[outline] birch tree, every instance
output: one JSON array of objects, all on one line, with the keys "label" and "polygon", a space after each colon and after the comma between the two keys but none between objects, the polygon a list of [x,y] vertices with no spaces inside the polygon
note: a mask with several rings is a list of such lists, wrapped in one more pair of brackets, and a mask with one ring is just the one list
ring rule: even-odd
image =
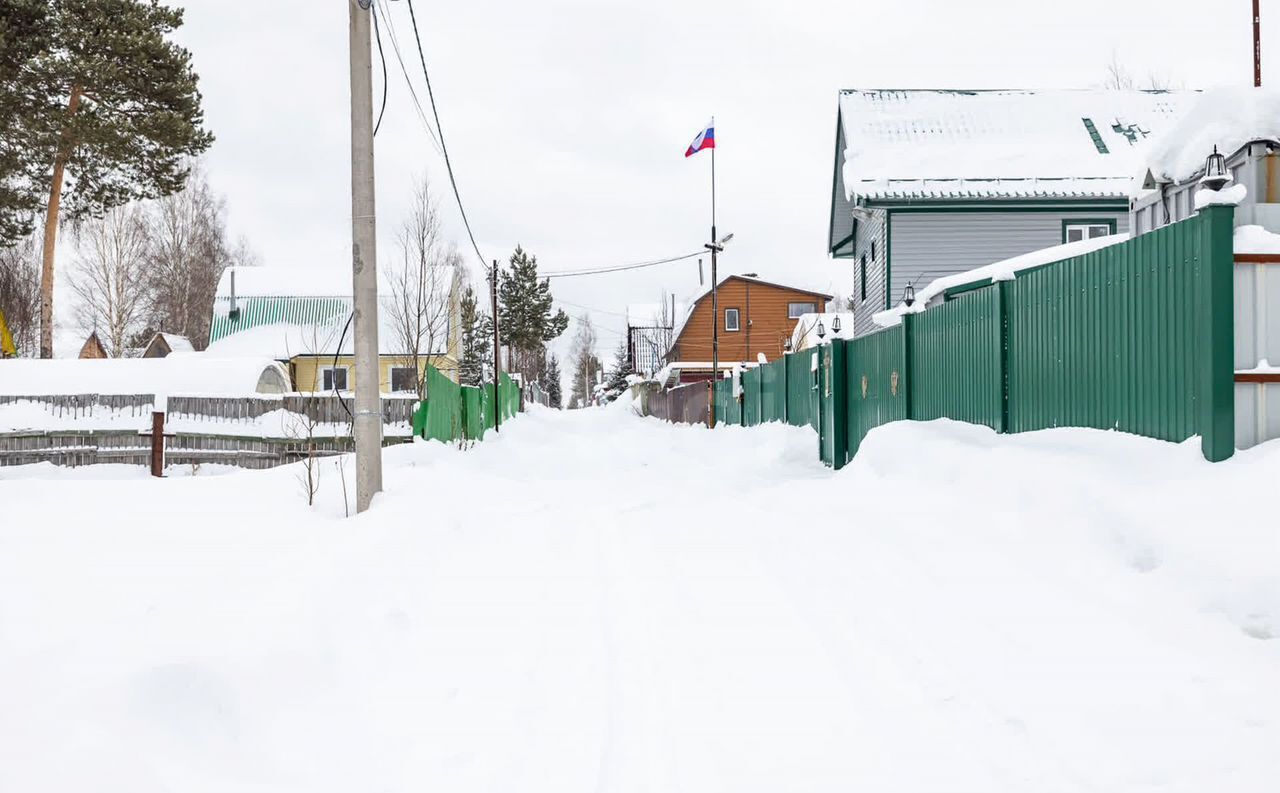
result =
[{"label": "birch tree", "polygon": [[146,264],[148,253],[147,225],[144,208],[136,203],[109,210],[103,217],[82,224],[76,235],[76,256],[71,277],[71,285],[79,299],[78,318],[82,331],[97,331],[112,357],[122,357],[129,341],[144,324],[147,309]]}]

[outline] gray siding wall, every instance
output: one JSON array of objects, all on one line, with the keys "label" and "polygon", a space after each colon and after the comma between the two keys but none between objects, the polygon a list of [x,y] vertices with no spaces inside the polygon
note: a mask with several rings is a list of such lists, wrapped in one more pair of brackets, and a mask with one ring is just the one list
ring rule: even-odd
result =
[{"label": "gray siding wall", "polygon": [[[852,258],[838,260],[846,267],[845,283],[851,284],[847,291],[855,318],[854,334],[861,336],[879,330],[872,321],[872,314],[884,310],[885,296],[886,217],[883,209],[870,210],[869,216],[864,215],[859,217]],[[861,281],[861,260],[866,256],[866,299],[862,300]]]},{"label": "gray siding wall", "polygon": [[936,278],[961,272],[1062,243],[1064,220],[1115,220],[1118,234],[1128,230],[1128,213],[1122,210],[1098,211],[1083,211],[894,212],[891,221],[890,302],[897,304],[908,282],[913,282],[918,291]]}]

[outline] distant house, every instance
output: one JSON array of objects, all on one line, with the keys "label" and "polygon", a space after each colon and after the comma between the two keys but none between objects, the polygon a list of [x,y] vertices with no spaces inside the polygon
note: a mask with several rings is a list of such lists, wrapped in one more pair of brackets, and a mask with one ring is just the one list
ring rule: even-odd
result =
[{"label": "distant house", "polygon": [[87,339],[83,343],[77,356],[80,359],[107,359],[110,357],[96,330],[91,332]]},{"label": "distant house", "polygon": [[831,256],[852,262],[853,310],[858,335],[875,330],[871,316],[900,302],[904,288],[1053,245],[1128,232],[1130,182],[1140,170],[1149,136],[1172,125],[1198,95],[1193,92],[1089,90],[845,90],[839,96],[828,247]]},{"label": "distant house", "polygon": [[713,376],[712,360],[713,322],[718,325],[719,347],[718,359],[722,372],[743,364],[755,364],[761,356],[770,361],[783,356],[800,316],[824,312],[831,295],[806,289],[788,286],[741,275],[731,275],[721,281],[718,288],[718,314],[713,315],[711,291],[707,291],[694,300],[674,330],[674,340],[666,361],[673,378],[685,383],[709,379]]},{"label": "distant house", "polygon": [[[220,357],[265,356],[286,364],[294,390],[306,392],[355,389],[352,282],[350,272],[292,270],[284,268],[228,268],[219,284],[213,308],[208,354]],[[456,269],[443,266],[431,275],[422,311],[405,312],[403,298],[386,283],[380,284],[378,325],[380,390],[384,393],[414,392],[428,363],[456,381],[459,354],[461,286]],[[422,316],[414,330],[403,326],[398,317]],[[414,348],[418,359],[414,366]]]},{"label": "distant house", "polygon": [[138,357],[147,358],[163,358],[175,352],[194,352],[194,346],[187,338],[179,335],[160,332],[155,334]]}]

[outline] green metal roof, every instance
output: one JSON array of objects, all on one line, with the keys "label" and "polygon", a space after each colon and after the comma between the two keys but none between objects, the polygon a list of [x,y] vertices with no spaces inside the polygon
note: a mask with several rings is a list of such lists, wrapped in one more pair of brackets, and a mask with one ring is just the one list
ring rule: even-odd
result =
[{"label": "green metal roof", "polygon": [[266,296],[237,297],[238,316],[233,319],[230,315],[231,301],[229,297],[215,297],[209,339],[211,343],[240,331],[271,324],[318,325],[332,322],[352,312],[351,299],[344,297]]}]

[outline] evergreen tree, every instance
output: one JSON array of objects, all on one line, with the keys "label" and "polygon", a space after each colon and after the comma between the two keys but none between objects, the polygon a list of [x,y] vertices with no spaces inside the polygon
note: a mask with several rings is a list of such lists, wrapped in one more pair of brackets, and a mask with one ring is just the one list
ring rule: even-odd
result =
[{"label": "evergreen tree", "polygon": [[38,138],[39,126],[44,120],[40,111],[46,86],[33,80],[27,65],[40,54],[51,47],[52,29],[49,22],[50,6],[48,0],[0,0],[0,249],[23,241],[31,232],[42,194],[47,197],[48,189],[43,164],[27,142]]},{"label": "evergreen tree", "polygon": [[614,359],[606,377],[605,386],[606,398],[611,401],[621,395],[628,386],[627,377],[634,374],[629,347],[625,336],[620,342],[615,351]]},{"label": "evergreen tree", "polygon": [[[6,170],[0,204],[6,218],[44,211],[43,259],[41,289],[41,357],[52,356],[54,258],[60,217],[97,217],[132,200],[162,197],[182,190],[189,168],[188,159],[208,149],[213,137],[204,129],[199,90],[188,51],[165,38],[183,23],[183,12],[160,4],[159,0],[47,0],[43,3],[9,0],[5,4],[5,40],[42,10],[44,45],[14,65],[6,64],[0,104],[17,104],[22,117],[0,125],[0,150],[11,153],[15,145],[22,146],[17,179]],[[23,174],[39,174],[39,180],[24,178]],[[0,220],[0,231],[13,224]],[[9,87],[11,76],[20,88]]]},{"label": "evergreen tree", "polygon": [[531,256],[518,245],[509,262],[511,268],[501,276],[499,287],[499,315],[500,341],[510,352],[510,367],[521,374],[526,382],[536,382],[543,364],[545,344],[561,335],[567,327],[569,319],[563,310],[553,311],[553,302],[548,279],[538,279],[536,256]]},{"label": "evergreen tree", "polygon": [[546,358],[540,383],[540,387],[547,396],[548,402],[551,407],[558,409],[562,408],[562,397],[561,374],[558,358],[553,354],[549,354]]},{"label": "evergreen tree", "polygon": [[461,339],[460,345],[459,382],[463,385],[476,386],[484,383],[489,368],[488,359],[490,355],[489,335],[487,318],[479,311],[477,297],[472,287],[468,285],[461,296],[460,315]]}]

